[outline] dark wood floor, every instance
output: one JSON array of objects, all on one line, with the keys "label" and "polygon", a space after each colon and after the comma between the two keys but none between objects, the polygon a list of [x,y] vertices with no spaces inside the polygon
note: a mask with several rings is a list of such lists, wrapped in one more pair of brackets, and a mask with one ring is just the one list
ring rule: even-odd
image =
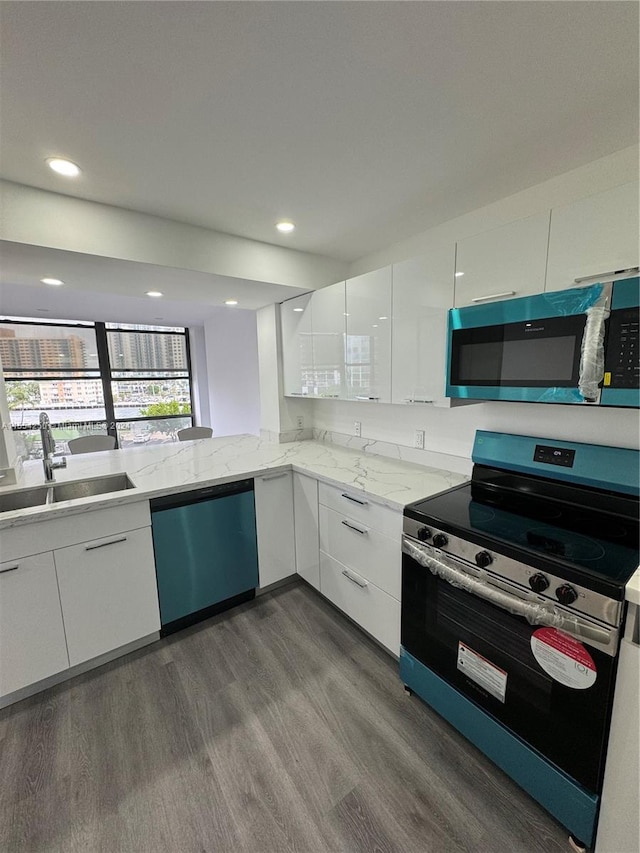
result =
[{"label": "dark wood floor", "polygon": [[567,852],[566,832],[514,784],[418,699],[405,696],[396,663],[306,585],[296,583],[0,712],[0,850],[5,853],[46,851],[124,853],[194,853],[316,851],[427,853],[458,851],[553,853]]}]

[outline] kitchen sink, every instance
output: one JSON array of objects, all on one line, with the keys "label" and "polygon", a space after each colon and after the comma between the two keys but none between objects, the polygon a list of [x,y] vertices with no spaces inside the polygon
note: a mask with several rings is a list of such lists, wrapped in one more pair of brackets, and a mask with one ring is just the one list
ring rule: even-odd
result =
[{"label": "kitchen sink", "polygon": [[47,498],[49,489],[46,485],[22,489],[6,493],[0,493],[0,512],[5,512],[33,507],[43,505],[47,502]]},{"label": "kitchen sink", "polygon": [[136,487],[126,474],[116,474],[107,476],[65,483],[52,484],[51,489],[52,493],[51,502],[57,502],[100,495]]}]

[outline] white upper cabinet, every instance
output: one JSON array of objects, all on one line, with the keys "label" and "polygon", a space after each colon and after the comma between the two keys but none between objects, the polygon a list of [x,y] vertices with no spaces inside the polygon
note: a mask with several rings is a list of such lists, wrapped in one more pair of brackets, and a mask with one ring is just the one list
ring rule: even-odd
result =
[{"label": "white upper cabinet", "polygon": [[345,343],[345,281],[314,291],[311,300],[311,310],[313,362],[313,371],[309,394],[313,396],[338,398],[343,396],[345,376],[344,351]]},{"label": "white upper cabinet", "polygon": [[445,380],[447,312],[453,303],[455,247],[452,243],[438,248],[427,255],[393,265],[393,314],[392,373],[392,403],[417,403],[444,400]]},{"label": "white upper cabinet", "polygon": [[457,243],[456,256],[455,307],[523,296],[544,291],[550,213],[546,212],[512,222],[499,228],[463,239]]},{"label": "white upper cabinet", "polygon": [[310,393],[313,365],[311,304],[312,294],[306,294],[286,301],[280,305],[283,361],[284,394],[290,396],[303,396]]},{"label": "white upper cabinet", "polygon": [[585,198],[566,206],[552,209],[546,284],[546,290],[559,290],[574,286],[576,278],[596,276],[637,266],[639,262],[638,184],[630,183]]},{"label": "white upper cabinet", "polygon": [[346,400],[373,400],[379,402],[391,403],[391,322],[392,310],[391,287],[391,266],[347,280],[346,285],[346,343],[345,347],[346,369]]}]

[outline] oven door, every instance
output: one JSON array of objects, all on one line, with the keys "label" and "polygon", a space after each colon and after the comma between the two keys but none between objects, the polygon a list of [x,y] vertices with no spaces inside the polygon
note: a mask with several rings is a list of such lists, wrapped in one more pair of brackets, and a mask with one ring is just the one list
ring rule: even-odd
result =
[{"label": "oven door", "polygon": [[[577,638],[548,625],[532,624],[515,611],[521,610],[522,600],[514,596],[512,607],[508,602],[509,594],[499,590],[493,602],[463,588],[467,584],[457,583],[455,572],[443,579],[408,554],[403,552],[402,589],[402,646],[418,660],[588,790],[598,792],[601,786],[605,740],[617,657],[594,646],[589,638]],[[414,554],[421,552],[456,568],[454,559],[426,546],[410,544]],[[594,625],[594,637],[607,630]],[[617,644],[616,631],[610,643]]]}]

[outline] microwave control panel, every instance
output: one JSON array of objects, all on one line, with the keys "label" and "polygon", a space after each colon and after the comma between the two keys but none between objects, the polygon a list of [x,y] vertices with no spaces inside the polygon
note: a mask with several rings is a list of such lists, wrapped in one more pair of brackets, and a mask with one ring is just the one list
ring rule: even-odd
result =
[{"label": "microwave control panel", "polygon": [[638,389],[640,385],[640,309],[636,307],[616,310],[612,311],[608,324],[608,338],[606,346],[606,356],[604,382],[604,387],[631,389]]}]

